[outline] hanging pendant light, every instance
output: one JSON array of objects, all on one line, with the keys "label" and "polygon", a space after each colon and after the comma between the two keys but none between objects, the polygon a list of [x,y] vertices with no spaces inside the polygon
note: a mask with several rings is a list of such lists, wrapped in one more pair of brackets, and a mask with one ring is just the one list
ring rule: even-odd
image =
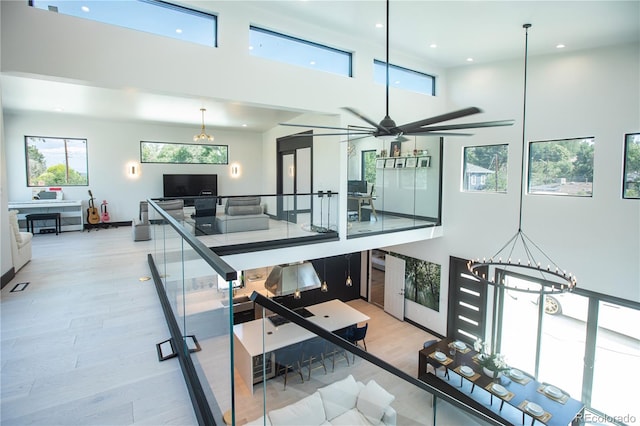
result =
[{"label": "hanging pendant light", "polygon": [[301,292],[299,288],[299,267],[300,266],[296,265],[296,290],[295,290],[293,295],[294,299],[301,299]]},{"label": "hanging pendant light", "polygon": [[351,287],[353,284],[350,274],[350,260],[351,254],[349,254],[348,256],[347,254],[348,268],[348,273],[347,278],[345,283],[347,287]]},{"label": "hanging pendant light", "polygon": [[[577,283],[576,276],[559,268],[522,230],[522,220],[523,200],[526,147],[525,129],[526,121],[528,49],[528,31],[532,24],[523,24],[525,31],[524,80],[523,109],[522,140],[522,152],[520,184],[519,221],[517,232],[499,251],[489,258],[470,260],[467,264],[467,269],[481,282],[486,284],[517,291],[540,294],[550,294],[561,293],[573,290]],[[525,276],[537,275],[542,278],[540,289],[521,288],[514,285],[510,285],[509,280],[504,280],[504,275],[496,281],[489,278],[496,269],[506,272],[510,270],[516,271]],[[515,259],[520,255],[517,261]]]},{"label": "hanging pendant light", "polygon": [[203,141],[207,141],[211,142],[215,139],[212,135],[208,135],[205,130],[204,118],[204,114],[206,110],[205,108],[201,108],[200,110],[202,115],[202,125],[200,134],[198,134],[194,135],[193,140],[194,142]]},{"label": "hanging pendant light", "polygon": [[324,292],[328,292],[328,285],[326,279],[326,257],[323,261],[323,281],[321,285],[321,291]]}]

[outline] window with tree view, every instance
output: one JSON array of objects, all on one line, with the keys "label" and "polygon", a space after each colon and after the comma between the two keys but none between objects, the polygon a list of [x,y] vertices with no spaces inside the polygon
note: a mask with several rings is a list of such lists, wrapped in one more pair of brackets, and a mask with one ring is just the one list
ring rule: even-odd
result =
[{"label": "window with tree view", "polygon": [[171,143],[140,141],[140,153],[142,163],[178,163],[201,164],[228,164],[228,145],[222,145],[189,144]]},{"label": "window with tree view", "polygon": [[594,137],[530,142],[529,149],[528,190],[530,194],[541,194],[591,197],[593,183]]},{"label": "window with tree view", "polygon": [[27,186],[32,187],[61,186],[88,186],[87,147],[87,139],[81,139],[29,136],[25,136],[27,172]]},{"label": "window with tree view", "polygon": [[624,167],[623,198],[640,199],[640,133],[625,134],[625,148]]},{"label": "window with tree view", "polygon": [[507,192],[507,163],[508,149],[507,145],[491,145],[487,146],[464,147],[463,191],[470,192]]}]

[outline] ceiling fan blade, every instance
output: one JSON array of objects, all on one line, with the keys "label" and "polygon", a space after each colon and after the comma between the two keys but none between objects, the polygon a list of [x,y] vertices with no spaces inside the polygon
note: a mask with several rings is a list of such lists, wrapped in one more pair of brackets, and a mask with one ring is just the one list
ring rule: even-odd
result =
[{"label": "ceiling fan blade", "polygon": [[352,108],[348,107],[343,107],[343,109],[347,111],[373,126],[380,131],[385,133],[386,134],[391,134],[390,130],[384,127],[380,126],[380,125],[369,118],[359,113],[359,112]]},{"label": "ceiling fan blade", "polygon": [[328,129],[333,130],[356,131],[360,131],[364,130],[373,132],[375,129],[369,127],[359,126],[352,126],[353,128],[336,127],[316,125],[297,124],[289,123],[277,123],[283,126],[298,127],[307,128]]},{"label": "ceiling fan blade", "polygon": [[460,133],[440,132],[436,131],[432,132],[428,131],[422,131],[424,132],[419,132],[411,133],[410,136],[417,136],[421,135],[424,136],[473,136],[473,134],[469,133]]},{"label": "ceiling fan blade", "polygon": [[310,136],[314,137],[325,136],[346,136],[361,135],[365,135],[362,137],[369,137],[374,134],[371,132],[350,132],[348,133],[344,132],[339,133],[316,133],[310,134],[306,133],[302,133],[283,136],[282,139],[289,138],[308,137]]},{"label": "ceiling fan blade", "polygon": [[467,116],[482,112],[483,111],[476,107],[469,107],[467,108],[451,112],[437,116],[398,126],[397,128],[404,133],[407,133],[416,128],[418,128],[432,124],[434,124]]},{"label": "ceiling fan blade", "polygon": [[474,123],[470,123],[454,124],[437,126],[423,127],[415,128],[404,133],[406,134],[417,134],[425,132],[442,131],[464,129],[468,129],[488,127],[510,126],[514,124],[515,120],[499,120],[501,121],[478,122]]}]

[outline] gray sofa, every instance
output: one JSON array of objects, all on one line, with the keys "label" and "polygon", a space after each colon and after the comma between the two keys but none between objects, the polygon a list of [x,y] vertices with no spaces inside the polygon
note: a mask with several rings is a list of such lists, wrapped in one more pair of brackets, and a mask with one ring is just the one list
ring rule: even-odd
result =
[{"label": "gray sofa", "polygon": [[264,212],[260,197],[238,197],[234,198],[228,198],[225,204],[224,214],[216,217],[216,228],[219,233],[228,233],[261,230],[269,229],[268,216]]}]

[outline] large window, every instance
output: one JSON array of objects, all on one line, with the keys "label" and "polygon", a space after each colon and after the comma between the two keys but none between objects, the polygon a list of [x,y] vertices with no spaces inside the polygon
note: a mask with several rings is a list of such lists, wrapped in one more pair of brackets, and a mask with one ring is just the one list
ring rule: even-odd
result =
[{"label": "large window", "polygon": [[128,28],[208,46],[217,46],[216,34],[217,28],[217,20],[216,16],[160,1],[151,0],[125,1],[105,1],[101,0],[85,1],[53,0],[30,0],[30,5],[37,8],[109,24]]},{"label": "large window", "polygon": [[640,133],[625,134],[625,150],[624,163],[623,186],[623,198],[631,198],[640,199]]},{"label": "large window", "polygon": [[[394,87],[415,92],[435,96],[435,77],[428,74],[401,67],[393,64],[389,64],[389,83],[390,87]],[[386,62],[377,60],[374,60],[374,81],[379,84],[386,85]]]},{"label": "large window", "polygon": [[471,192],[507,192],[507,165],[508,149],[507,145],[490,145],[488,146],[464,147],[463,186],[461,190]]},{"label": "large window", "polygon": [[140,157],[142,163],[178,163],[201,164],[228,164],[228,146],[224,145],[186,144],[157,142],[140,141]]},{"label": "large window", "polygon": [[312,69],[352,77],[352,54],[348,52],[319,44],[256,27],[250,26],[250,51],[251,55]]},{"label": "large window", "polygon": [[[573,292],[549,295],[496,288],[482,285],[491,295],[480,304],[476,304],[483,317],[476,320],[480,324],[486,324],[485,333],[494,337],[495,350],[506,356],[508,364],[534,375],[539,381],[554,384],[585,404],[588,409],[583,419],[588,423],[607,418],[608,424],[634,424],[640,417],[640,409],[636,403],[635,393],[621,391],[626,385],[640,379],[640,374],[636,367],[640,362],[640,304],[577,288]],[[449,311],[449,320],[463,314],[462,308],[469,297],[469,292],[463,293],[455,290],[465,286],[468,281],[465,277],[466,268],[460,260],[459,269],[451,273]],[[540,289],[541,279],[507,272],[496,276],[496,282],[504,277],[509,286],[535,291]],[[611,373],[615,365],[623,370],[622,375]],[[469,334],[473,338],[482,335],[483,329]],[[448,334],[454,336],[456,330],[449,328]]]},{"label": "large window", "polygon": [[593,177],[594,145],[595,139],[591,137],[583,138],[529,142],[529,158],[528,191],[532,194],[542,194],[592,197]]},{"label": "large window", "polygon": [[87,139],[81,139],[29,136],[25,136],[27,182],[27,186],[32,187],[63,186],[79,186],[88,185],[87,149]]}]

